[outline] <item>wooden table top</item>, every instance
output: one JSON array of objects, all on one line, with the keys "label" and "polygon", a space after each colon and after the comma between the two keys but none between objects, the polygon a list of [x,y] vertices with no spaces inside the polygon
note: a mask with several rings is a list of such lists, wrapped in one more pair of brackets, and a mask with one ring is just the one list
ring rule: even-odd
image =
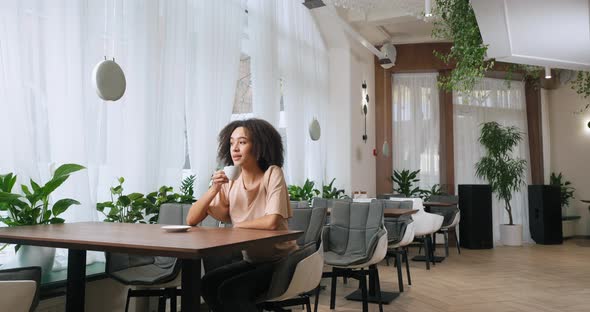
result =
[{"label": "wooden table top", "polygon": [[[384,216],[387,217],[393,217],[393,218],[402,216],[415,214],[418,210],[409,209],[389,208],[384,208]],[[331,212],[331,208],[328,208],[327,214],[330,215]]]},{"label": "wooden table top", "polygon": [[251,246],[263,243],[270,244],[296,239],[304,232],[300,231],[274,231],[247,229],[194,227],[185,232],[168,233],[162,230],[160,224],[139,224],[96,222],[82,222],[60,224],[13,227],[0,227],[0,242],[84,250],[104,251],[189,258],[195,259],[213,255],[224,254],[229,251],[246,249]]},{"label": "wooden table top", "polygon": [[440,202],[425,202],[422,204],[426,207],[436,206],[445,207],[455,206],[457,205],[456,203]]}]

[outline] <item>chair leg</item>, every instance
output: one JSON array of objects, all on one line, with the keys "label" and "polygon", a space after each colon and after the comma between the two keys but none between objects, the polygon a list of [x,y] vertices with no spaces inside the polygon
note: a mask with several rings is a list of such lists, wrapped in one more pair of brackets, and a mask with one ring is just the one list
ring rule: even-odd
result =
[{"label": "chair leg", "polygon": [[[375,288],[376,293],[379,306],[379,311],[382,312],[383,312],[383,305],[382,301],[380,285],[379,274],[378,270],[377,265],[372,265],[372,270],[374,270]],[[401,264],[398,260],[399,265],[397,266],[399,267],[402,265]],[[396,252],[396,256],[398,256],[398,255]]]},{"label": "chair leg", "polygon": [[425,257],[426,269],[429,270],[430,270],[430,258],[429,243],[428,235],[426,235],[423,240],[424,244],[425,253]]},{"label": "chair leg", "polygon": [[432,252],[434,255],[436,248],[436,233],[433,233],[432,236]]},{"label": "chair leg", "polygon": [[362,295],[362,311],[364,312],[368,312],[368,297],[367,284],[366,277],[364,273],[364,269],[360,269],[361,275],[359,281],[361,289]]},{"label": "chair leg", "polygon": [[307,296],[305,306],[306,304],[306,308],[307,312],[312,312],[311,307],[310,299],[309,296]]},{"label": "chair leg", "polygon": [[449,250],[448,235],[448,231],[444,231],[443,233],[444,237],[445,249],[445,257],[448,257],[449,255]]},{"label": "chair leg", "polygon": [[336,288],[337,278],[336,273],[337,269],[333,267],[332,272],[331,285],[330,304],[330,308],[331,310],[335,309],[335,300]]},{"label": "chair leg", "polygon": [[460,245],[459,239],[457,234],[456,227],[454,233],[454,234],[456,242],[456,246],[458,250],[458,253],[461,254]]},{"label": "chair leg", "polygon": [[128,311],[130,300],[131,289],[128,289],[127,297],[126,299],[125,312],[129,312]]},{"label": "chair leg", "polygon": [[177,289],[174,288],[170,289],[170,312],[176,312],[177,310],[177,301],[176,290]]},{"label": "chair leg", "polygon": [[164,296],[160,296],[158,300],[158,312],[165,312],[166,302],[166,297]]},{"label": "chair leg", "polygon": [[408,258],[408,249],[407,247],[403,249],[404,255],[404,260],[406,264],[406,269],[407,273],[408,283],[409,285],[413,284],[411,283],[410,268]]},{"label": "chair leg", "polygon": [[316,287],[315,295],[315,299],[314,312],[317,312],[318,310],[319,301],[320,289],[320,285],[318,285],[317,289]]},{"label": "chair leg", "polygon": [[386,261],[386,265],[389,266],[390,266],[390,260],[389,262],[390,257],[388,256],[387,255],[385,259]]},{"label": "chair leg", "polygon": [[403,289],[403,275],[401,265],[400,253],[397,250],[396,252],[396,261],[398,265],[397,266],[398,281],[399,287],[399,291],[401,292],[405,291]]},{"label": "chair leg", "polygon": [[430,249],[430,257],[432,265],[435,266],[436,264],[434,254],[435,256],[434,250],[435,252],[435,247],[433,238],[432,237],[436,235],[432,234],[427,237],[429,237]]}]

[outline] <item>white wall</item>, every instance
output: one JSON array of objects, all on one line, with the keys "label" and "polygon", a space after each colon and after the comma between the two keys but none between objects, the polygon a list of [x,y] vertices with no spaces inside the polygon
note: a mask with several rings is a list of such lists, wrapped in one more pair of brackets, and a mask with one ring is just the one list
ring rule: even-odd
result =
[{"label": "white wall", "polygon": [[[351,191],[367,191],[369,197],[376,197],[376,159],[373,155],[373,150],[375,146],[375,92],[373,55],[357,43],[352,43],[352,49],[350,87],[351,117],[350,121],[351,125],[350,139],[351,143]],[[362,91],[361,86],[364,79],[366,82],[370,100],[368,105],[367,124],[367,134],[368,138],[366,142],[361,139],[364,132],[365,120],[361,110]]]},{"label": "white wall", "polygon": [[[342,28],[327,10],[320,8],[311,11],[320,29],[328,47],[330,62],[330,101],[327,112],[326,125],[321,128],[326,129],[327,151],[326,177],[329,179],[336,178],[335,187],[342,189],[349,195],[354,191],[367,191],[369,196],[376,196],[376,180],[375,175],[376,161],[372,153],[375,144],[374,73],[373,56],[363,46],[347,37]],[[366,143],[361,139],[364,132],[364,117],[361,113],[361,87],[363,80],[366,80],[370,99],[367,117],[367,131],[368,139]]]},{"label": "white wall", "polygon": [[580,114],[573,114],[587,103],[571,89],[569,84],[548,92],[550,132],[550,144],[551,172],[562,172],[566,179],[570,181],[576,189],[574,195],[576,199],[572,200],[567,213],[571,215],[579,215],[583,218],[577,222],[576,235],[590,235],[590,217],[588,209],[589,204],[581,203],[580,199],[590,199],[590,129],[586,126],[590,119],[590,110]]}]

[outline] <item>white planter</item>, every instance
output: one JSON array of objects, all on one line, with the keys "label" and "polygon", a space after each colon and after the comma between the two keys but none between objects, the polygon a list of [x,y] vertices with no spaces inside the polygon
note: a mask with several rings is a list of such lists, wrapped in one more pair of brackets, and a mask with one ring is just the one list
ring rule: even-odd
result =
[{"label": "white planter", "polygon": [[522,225],[518,224],[513,225],[502,224],[500,227],[501,240],[503,245],[508,246],[522,246]]},{"label": "white planter", "polygon": [[16,254],[16,263],[19,267],[38,266],[42,267],[42,273],[43,275],[47,273],[52,269],[55,257],[55,248],[49,247],[32,246],[26,245],[21,245],[21,246]]}]

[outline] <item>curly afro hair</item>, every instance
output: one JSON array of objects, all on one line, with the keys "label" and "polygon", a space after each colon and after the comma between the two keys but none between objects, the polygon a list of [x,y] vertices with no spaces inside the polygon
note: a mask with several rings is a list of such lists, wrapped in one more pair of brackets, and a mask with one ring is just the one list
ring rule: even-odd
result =
[{"label": "curly afro hair", "polygon": [[219,144],[217,157],[220,163],[226,166],[233,165],[233,161],[231,157],[231,152],[230,139],[233,132],[236,128],[241,127],[245,128],[253,145],[252,154],[257,160],[257,165],[265,172],[272,164],[282,168],[284,161],[283,155],[284,151],[281,137],[278,131],[268,122],[264,120],[255,118],[250,119],[233,121],[224,127],[219,134],[218,138]]}]

